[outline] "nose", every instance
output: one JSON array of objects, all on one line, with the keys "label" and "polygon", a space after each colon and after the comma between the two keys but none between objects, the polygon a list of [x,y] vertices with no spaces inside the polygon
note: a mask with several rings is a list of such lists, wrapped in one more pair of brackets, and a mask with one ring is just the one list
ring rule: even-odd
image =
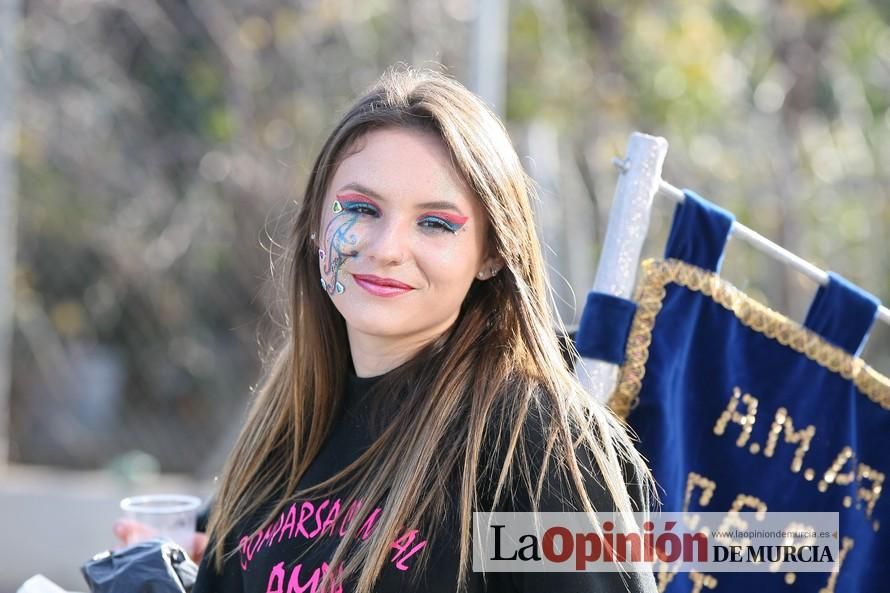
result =
[{"label": "nose", "polygon": [[408,233],[403,224],[394,218],[380,223],[368,230],[365,241],[364,253],[367,258],[382,265],[397,265],[403,263],[406,259],[408,251]]}]

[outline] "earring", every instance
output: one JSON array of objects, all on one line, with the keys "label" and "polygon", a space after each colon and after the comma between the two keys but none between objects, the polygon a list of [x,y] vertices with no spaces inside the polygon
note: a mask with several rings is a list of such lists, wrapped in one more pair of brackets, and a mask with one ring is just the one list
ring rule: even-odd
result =
[{"label": "earring", "polygon": [[485,278],[484,272],[480,271],[477,275],[477,276],[480,280]]}]

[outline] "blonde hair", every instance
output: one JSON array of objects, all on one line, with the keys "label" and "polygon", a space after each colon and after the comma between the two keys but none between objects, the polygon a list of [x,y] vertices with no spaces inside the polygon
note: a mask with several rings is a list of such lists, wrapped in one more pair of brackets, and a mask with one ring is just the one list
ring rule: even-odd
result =
[{"label": "blonde hair", "polygon": [[[550,309],[550,290],[532,215],[533,188],[501,122],[479,99],[460,84],[440,73],[403,68],[389,70],[343,117],[327,139],[311,171],[289,245],[287,334],[268,366],[226,467],[208,525],[217,570],[237,547],[226,548],[238,527],[270,500],[279,501],[265,515],[261,528],[278,515],[292,498],[341,489],[362,493],[364,503],[328,565],[343,567],[337,578],[356,577],[358,593],[370,592],[391,551],[390,545],[406,526],[421,528],[429,539],[446,512],[457,513],[460,548],[459,583],[465,583],[469,569],[472,512],[496,507],[508,497],[523,493],[537,507],[548,470],[564,477],[581,511],[595,511],[584,485],[595,474],[613,500],[615,510],[629,516],[635,509],[627,488],[627,467],[648,498],[652,478],[620,422],[582,389],[565,362],[556,333],[565,330]],[[436,134],[450,153],[454,166],[478,198],[488,218],[490,246],[504,260],[503,270],[489,281],[473,281],[455,325],[373,386],[374,397],[396,402],[378,438],[354,463],[321,484],[298,492],[298,483],[320,450],[333,425],[349,366],[349,348],[344,321],[320,286],[317,253],[309,237],[320,225],[324,197],[339,160],[369,131],[386,128],[412,128]],[[383,509],[369,538],[357,545],[355,535],[373,506]],[[534,432],[544,455],[536,455],[527,448],[531,416],[539,414],[542,427]],[[455,502],[451,497],[455,478],[460,483]],[[497,454],[487,449],[490,443],[499,443]],[[491,480],[493,491],[483,490]]]}]

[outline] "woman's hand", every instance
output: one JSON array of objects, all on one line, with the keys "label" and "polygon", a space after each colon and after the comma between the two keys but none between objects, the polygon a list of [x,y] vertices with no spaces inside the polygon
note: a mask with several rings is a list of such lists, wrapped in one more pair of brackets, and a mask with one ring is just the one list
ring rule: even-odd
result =
[{"label": "woman's hand", "polygon": [[[157,535],[156,531],[149,526],[134,520],[123,518],[116,521],[113,526],[113,532],[120,542],[125,546],[147,539],[151,538]],[[207,535],[196,531],[191,549],[187,551],[194,562],[199,563],[202,559],[207,546]]]}]

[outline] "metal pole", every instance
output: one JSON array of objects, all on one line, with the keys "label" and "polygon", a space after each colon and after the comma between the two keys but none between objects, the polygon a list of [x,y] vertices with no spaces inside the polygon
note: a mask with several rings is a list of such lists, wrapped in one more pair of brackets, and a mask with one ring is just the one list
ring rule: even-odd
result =
[{"label": "metal pole", "polygon": [[12,349],[14,292],[13,273],[15,264],[16,230],[17,175],[16,162],[18,139],[18,126],[16,104],[18,88],[18,21],[20,17],[20,0],[6,0],[0,3],[0,470],[9,462],[9,417],[12,368]]},{"label": "metal pole", "polygon": [[[660,182],[662,169],[668,148],[668,143],[665,139],[634,132],[630,137],[625,160],[621,162],[622,173],[619,178],[611,207],[607,229],[592,290],[598,292],[627,299],[631,298],[642,248],[648,229],[652,203]],[[615,388],[618,376],[618,366],[607,362],[581,358],[576,367],[576,376],[592,396],[605,402]]]}]

